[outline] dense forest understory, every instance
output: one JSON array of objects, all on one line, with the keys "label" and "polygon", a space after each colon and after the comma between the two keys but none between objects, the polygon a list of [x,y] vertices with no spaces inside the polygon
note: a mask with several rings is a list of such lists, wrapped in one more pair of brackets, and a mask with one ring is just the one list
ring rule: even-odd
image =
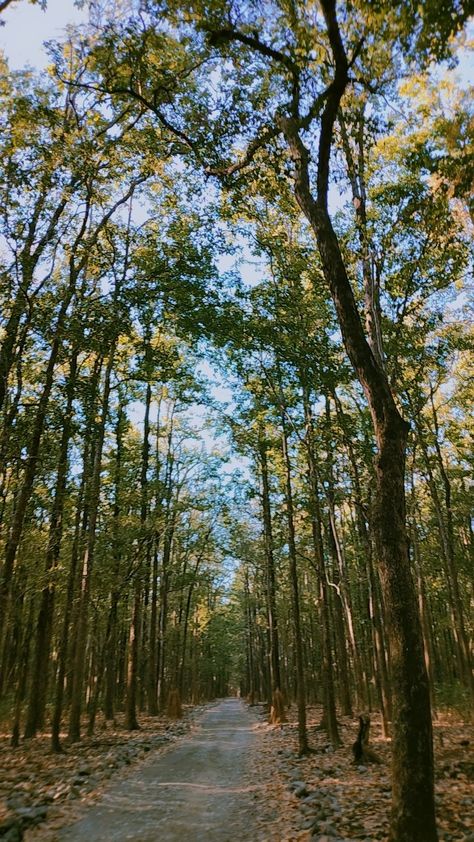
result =
[{"label": "dense forest understory", "polygon": [[[46,71],[14,70],[0,56],[0,298],[0,717],[10,760],[45,752],[76,756],[78,742],[117,728],[131,732],[181,716],[181,709],[233,694],[264,705],[278,741],[288,734],[298,755],[310,764],[316,740],[353,760],[348,734],[352,724],[355,764],[377,763],[364,729],[372,712],[391,789],[390,842],[436,842],[432,724],[468,722],[473,699],[472,349],[473,92],[466,79],[471,2],[251,2],[156,0],[93,0],[87,21],[49,44]],[[16,1],[0,3],[6,28]],[[308,725],[308,707],[320,715],[319,729]],[[468,751],[460,730],[455,744]]]}]

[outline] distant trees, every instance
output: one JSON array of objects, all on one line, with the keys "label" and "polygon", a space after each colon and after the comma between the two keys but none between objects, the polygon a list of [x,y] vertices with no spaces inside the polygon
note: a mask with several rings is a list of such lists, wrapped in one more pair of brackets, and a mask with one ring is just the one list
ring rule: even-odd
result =
[{"label": "distant trees", "polygon": [[[186,419],[187,406],[206,397],[185,356],[192,355],[200,309],[216,271],[195,218],[183,219],[167,186],[148,203],[164,218],[157,241],[152,220],[143,228],[133,217],[149,173],[130,146],[132,128],[109,136],[110,120],[90,101],[71,89],[64,95],[52,85],[43,89],[25,74],[10,75],[4,67],[3,98],[2,239],[5,257],[1,293],[3,297],[1,474],[4,563],[1,572],[1,687],[13,715],[13,744],[52,725],[52,747],[61,750],[61,728],[67,711],[70,741],[80,739],[86,709],[91,732],[100,708],[108,718],[125,705],[128,728],[138,727],[138,709],[163,710],[170,688],[196,699],[214,692],[214,682],[223,680],[217,672],[202,685],[198,669],[205,626],[198,617],[201,604],[217,608],[213,570],[219,555],[214,543],[215,512],[208,494],[216,494],[218,457],[196,454],[191,443],[197,434]],[[143,400],[144,422],[140,438],[130,419],[131,406]]]}]

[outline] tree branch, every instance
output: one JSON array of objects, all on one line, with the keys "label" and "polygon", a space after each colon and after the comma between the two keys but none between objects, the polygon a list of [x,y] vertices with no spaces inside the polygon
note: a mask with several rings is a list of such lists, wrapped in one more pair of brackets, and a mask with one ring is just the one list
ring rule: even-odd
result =
[{"label": "tree branch", "polygon": [[232,175],[242,170],[252,162],[257,152],[269,142],[280,134],[281,130],[279,124],[272,127],[267,127],[253,140],[249,144],[243,157],[239,160],[227,166],[219,167],[207,167],[205,171],[207,175],[211,175],[223,177]]},{"label": "tree branch", "polygon": [[349,66],[344,46],[342,40],[336,15],[336,5],[335,0],[321,0],[323,12],[325,19],[332,53],[335,64],[335,73],[333,81],[329,87],[326,103],[321,119],[321,126],[318,153],[317,182],[317,205],[327,212],[329,180],[329,168],[334,126],[341,100],[349,80],[348,72]]},{"label": "tree branch", "polygon": [[260,40],[258,34],[248,35],[229,27],[224,29],[216,30],[208,30],[208,39],[210,46],[219,46],[220,44],[232,41],[238,41],[265,56],[272,59],[285,66],[293,76],[299,76],[299,70],[298,66],[291,57],[284,53],[271,47]]},{"label": "tree branch", "polygon": [[300,69],[297,63],[287,54],[273,48],[261,41],[257,32],[250,36],[230,27],[224,29],[208,31],[208,39],[210,46],[218,46],[222,43],[233,41],[237,41],[241,43],[264,56],[273,60],[284,66],[289,72],[292,78],[292,103],[291,108],[294,118],[298,117],[300,96]]},{"label": "tree branch", "polygon": [[181,140],[197,155],[197,151],[196,146],[189,136],[170,122],[156,105],[145,97],[138,91],[132,87],[111,87],[89,84],[82,82],[77,82],[59,77],[64,84],[75,87],[111,96],[117,95],[130,97],[134,99],[144,106],[148,110],[153,112],[158,118],[164,128]]},{"label": "tree branch", "polygon": [[352,68],[360,53],[363,46],[365,42],[365,36],[363,36],[359,41],[357,45],[351,58],[348,63],[348,70]]}]

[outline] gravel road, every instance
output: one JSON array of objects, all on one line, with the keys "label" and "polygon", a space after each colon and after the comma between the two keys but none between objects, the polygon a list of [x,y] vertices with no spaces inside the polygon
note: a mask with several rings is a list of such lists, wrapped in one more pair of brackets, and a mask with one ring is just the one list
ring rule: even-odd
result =
[{"label": "gravel road", "polygon": [[256,823],[255,799],[260,788],[255,767],[259,740],[255,717],[239,699],[226,699],[206,711],[196,723],[191,734],[167,753],[149,757],[141,766],[121,782],[110,785],[99,802],[87,810],[79,821],[60,830],[57,842],[120,842],[126,840],[141,842],[252,842],[263,837]]}]

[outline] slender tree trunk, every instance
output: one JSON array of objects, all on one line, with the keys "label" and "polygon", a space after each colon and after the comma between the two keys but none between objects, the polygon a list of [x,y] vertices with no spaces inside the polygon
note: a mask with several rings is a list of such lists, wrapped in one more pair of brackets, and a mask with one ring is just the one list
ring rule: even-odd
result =
[{"label": "slender tree trunk", "polygon": [[121,499],[122,465],[123,435],[125,415],[123,402],[119,397],[119,402],[115,429],[116,451],[114,481],[113,528],[113,559],[114,581],[110,596],[110,607],[108,625],[108,633],[106,637],[106,648],[105,661],[106,679],[104,703],[104,713],[106,720],[113,720],[115,707],[116,687],[118,623],[118,607],[120,596],[119,586],[122,557],[120,526],[120,520],[122,512]]},{"label": "slender tree trunk", "polygon": [[41,442],[49,399],[54,380],[54,373],[61,345],[64,324],[68,307],[74,294],[76,277],[74,274],[61,303],[56,323],[53,341],[46,370],[45,380],[33,426],[32,438],[29,444],[23,479],[16,505],[9,536],[6,545],[2,578],[0,584],[0,640],[4,632],[8,606],[9,594],[18,547],[21,539],[26,512],[33,488],[34,481],[36,476]]},{"label": "slender tree trunk", "polygon": [[192,596],[194,589],[195,581],[193,580],[188,588],[187,596],[183,614],[185,615],[179,625],[183,628],[181,643],[181,650],[179,672],[179,677],[177,683],[181,699],[184,699],[185,689],[185,678],[186,656],[188,633],[188,629],[190,613]]},{"label": "slender tree trunk", "polygon": [[266,573],[267,610],[268,618],[270,650],[269,659],[272,691],[281,690],[280,664],[278,622],[276,607],[276,585],[275,568],[273,552],[273,541],[268,472],[267,450],[263,431],[260,429],[258,447],[259,461],[262,484],[262,504]]},{"label": "slender tree trunk", "polygon": [[244,573],[244,608],[246,620],[247,661],[247,686],[246,690],[250,704],[254,704],[256,696],[255,666],[254,657],[253,632],[253,619],[251,607],[250,590],[250,582],[248,568],[249,567],[245,566]]},{"label": "slender tree trunk", "polygon": [[[3,332],[2,342],[0,348],[0,411],[3,406],[7,392],[9,375],[14,361],[18,330],[24,313],[31,305],[31,289],[36,269],[47,246],[54,238],[58,223],[70,197],[70,190],[78,183],[75,177],[66,188],[60,200],[54,209],[44,231],[35,244],[41,217],[51,185],[50,177],[44,183],[41,191],[37,196],[28,225],[25,243],[18,257],[18,261],[21,271],[21,283]],[[31,321],[31,312],[28,320]]]},{"label": "slender tree trunk", "polygon": [[317,467],[315,458],[313,421],[311,409],[309,393],[303,374],[299,373],[303,389],[303,404],[306,430],[305,439],[310,498],[310,512],[312,528],[313,548],[315,556],[315,564],[319,581],[321,609],[322,645],[324,684],[324,698],[323,723],[329,738],[334,747],[338,747],[341,743],[338,731],[334,689],[334,673],[331,642],[328,586],[327,581],[327,575],[321,529],[321,514],[319,500],[319,489]]},{"label": "slender tree trunk", "polygon": [[412,526],[411,534],[413,550],[414,564],[417,579],[420,615],[423,633],[424,641],[425,664],[430,681],[430,689],[432,701],[432,708],[435,709],[434,700],[434,682],[433,661],[434,663],[433,650],[432,630],[428,618],[428,610],[425,584],[422,573],[417,531],[416,523],[414,522]]},{"label": "slender tree trunk", "polygon": [[289,567],[294,629],[294,639],[296,670],[298,721],[298,732],[299,752],[300,756],[307,754],[309,750],[306,719],[306,699],[305,678],[303,658],[303,646],[301,625],[297,557],[294,521],[294,509],[291,479],[291,467],[288,446],[288,440],[285,417],[282,412],[282,450],[285,469],[285,497],[288,533]]},{"label": "slender tree trunk", "polygon": [[[68,282],[61,299],[54,332],[54,336],[46,370],[44,385],[39,401],[26,461],[22,485],[20,490],[9,536],[6,545],[2,579],[0,583],[0,634],[0,641],[5,627],[11,581],[17,552],[22,533],[26,510],[31,495],[36,474],[42,436],[51,391],[54,379],[54,373],[61,346],[68,308],[75,294],[78,277],[86,265],[88,257],[87,251],[77,263],[76,260],[77,249],[84,239],[90,211],[91,195],[89,191],[78,232],[72,245],[69,259]],[[63,199],[54,212],[48,228],[35,250],[35,256],[28,255],[28,278],[33,279],[34,268],[44,248],[53,234],[56,222],[65,206],[67,199]],[[104,216],[95,233],[95,239],[101,228],[110,215],[109,213]]]},{"label": "slender tree trunk", "polygon": [[370,708],[370,700],[368,696],[368,677],[363,658],[364,640],[357,639],[354,621],[353,600],[345,575],[346,566],[343,546],[339,539],[338,532],[334,525],[331,529],[340,575],[339,584],[339,593],[344,613],[347,636],[354,672],[357,704],[361,710],[367,702]]},{"label": "slender tree trunk", "polygon": [[150,715],[154,716],[158,714],[157,685],[157,637],[158,605],[159,547],[159,536],[155,534],[153,545],[152,577],[151,590],[150,623],[149,656],[148,662],[147,683],[148,711]]},{"label": "slender tree trunk", "polygon": [[361,251],[362,274],[364,285],[364,310],[366,334],[371,350],[380,366],[383,366],[384,358],[381,328],[381,321],[379,279],[374,259],[371,252],[367,226],[367,198],[366,189],[364,136],[365,124],[365,102],[356,114],[354,138],[357,155],[353,156],[342,110],[338,114],[343,146],[356,214],[356,222]]},{"label": "slender tree trunk", "polygon": [[386,653],[381,620],[383,612],[379,590],[373,566],[373,556],[371,542],[369,541],[368,550],[365,557],[368,584],[369,588],[368,599],[368,608],[375,662],[375,680],[382,716],[383,736],[388,737],[390,733],[390,722],[392,715],[392,710],[390,692],[390,683],[387,664],[388,658]]},{"label": "slender tree trunk", "polygon": [[168,599],[171,580],[170,564],[174,533],[176,514],[173,510],[172,504],[173,484],[173,470],[174,460],[172,448],[173,436],[173,415],[171,415],[168,437],[168,443],[164,481],[164,517],[163,546],[160,585],[160,606],[158,624],[157,671],[157,696],[160,709],[164,709],[166,701],[165,672],[166,640],[166,634],[168,619]]},{"label": "slender tree trunk", "polygon": [[[363,500],[359,469],[350,436],[345,428],[343,413],[338,396],[335,392],[333,395],[352,469],[352,481],[354,485],[357,535],[367,575],[368,587],[368,603],[369,617],[372,633],[372,640],[375,662],[376,681],[382,715],[383,731],[385,737],[389,736],[390,729],[389,724],[391,717],[391,702],[390,685],[388,669],[388,655],[386,651],[382,620],[383,610],[379,596],[379,591],[373,565],[373,556],[371,535],[368,528]],[[368,504],[367,509],[371,510]]]},{"label": "slender tree trunk", "polygon": [[419,437],[428,473],[430,490],[437,516],[452,606],[455,634],[459,649],[461,668],[461,678],[474,699],[474,675],[472,664],[470,643],[464,618],[463,602],[460,590],[458,572],[455,554],[455,544],[451,497],[451,483],[445,467],[439,443],[439,428],[433,393],[431,390],[431,405],[434,424],[433,440],[436,456],[436,460],[444,491],[444,517],[440,498],[431,466],[431,462],[425,437],[422,430],[421,420],[418,416],[418,425]]},{"label": "slender tree trunk", "polygon": [[174,529],[173,520],[174,516],[172,513],[165,527],[162,558],[160,588],[160,606],[158,626],[159,641],[157,662],[158,666],[158,687],[157,691],[160,710],[164,709],[166,702],[165,671],[166,641],[166,635],[168,623],[168,601],[171,579],[170,563]]},{"label": "slender tree trunk", "polygon": [[8,464],[13,458],[20,462],[20,456],[19,452],[20,444],[12,434],[14,423],[17,417],[23,390],[23,372],[24,352],[31,314],[23,327],[17,350],[16,363],[16,386],[15,393],[10,400],[7,394],[4,404],[4,419],[2,425],[0,440],[0,529],[2,529],[8,493]]},{"label": "slender tree trunk", "polygon": [[159,620],[158,601],[159,591],[158,587],[159,571],[159,554],[160,534],[162,526],[161,519],[163,515],[162,508],[163,498],[160,490],[160,470],[161,466],[160,443],[161,434],[160,419],[161,403],[159,402],[157,411],[155,445],[155,474],[154,478],[156,490],[154,505],[154,525],[152,573],[150,617],[150,635],[147,682],[148,710],[150,715],[158,715],[158,695],[157,691],[158,671],[158,624]]},{"label": "slender tree trunk", "polygon": [[15,748],[19,746],[20,738],[21,712],[27,684],[29,657],[31,640],[33,628],[33,603],[31,601],[25,629],[19,649],[20,654],[17,685],[15,703],[13,728],[12,729],[11,746]]},{"label": "slender tree trunk", "polygon": [[349,677],[349,661],[346,643],[346,632],[344,618],[344,612],[337,552],[331,525],[328,530],[328,536],[332,561],[331,581],[334,587],[332,593],[332,600],[336,646],[336,662],[339,672],[339,699],[342,715],[353,716],[350,682]]},{"label": "slender tree trunk", "polygon": [[[127,691],[125,715],[125,727],[129,730],[139,730],[140,726],[138,722],[137,713],[138,666],[139,654],[140,627],[142,616],[142,596],[140,584],[136,583],[134,591],[132,618],[129,631],[128,659],[127,680]],[[142,578],[137,575],[137,579]]]},{"label": "slender tree trunk", "polygon": [[27,300],[22,288],[17,295],[8,320],[4,329],[4,336],[0,353],[0,410],[2,409],[7,393],[9,375],[15,359],[15,347],[18,331],[23,313],[27,305]]},{"label": "slender tree trunk", "polygon": [[341,580],[344,576],[344,567],[342,563],[339,537],[336,522],[335,495],[334,486],[334,469],[332,456],[333,450],[333,442],[328,438],[331,427],[330,407],[329,400],[326,395],[326,416],[328,440],[326,449],[327,453],[327,499],[329,514],[329,527],[327,531],[330,554],[333,562],[332,569],[332,579],[335,586],[335,592],[333,596],[335,631],[338,648],[338,663],[341,677],[340,686],[340,698],[343,715],[352,716],[352,709],[348,662],[344,622],[342,588]]},{"label": "slender tree trunk", "polygon": [[[69,635],[77,578],[79,558],[79,550],[81,534],[81,524],[84,516],[83,507],[88,469],[90,445],[90,438],[87,434],[84,446],[82,479],[77,501],[73,543],[71,553],[71,560],[67,578],[66,595],[63,613],[63,621],[59,644],[55,700],[52,721],[51,742],[53,751],[58,753],[62,752],[60,733],[63,709],[66,672],[68,661]],[[98,375],[98,367],[96,367],[94,381]]]},{"label": "slender tree trunk", "polygon": [[[126,726],[130,731],[139,729],[137,714],[137,699],[139,668],[140,640],[140,634],[143,615],[142,610],[144,577],[143,573],[144,567],[143,560],[139,558],[135,578],[134,601],[132,620],[130,628],[126,716]],[[151,400],[151,386],[149,382],[146,389],[144,427],[142,450],[141,473],[141,500],[140,521],[142,533],[140,554],[144,551],[147,559],[149,559],[150,547],[150,537],[148,533],[148,495],[149,437],[150,427],[149,420]],[[146,354],[150,349],[148,336]]]},{"label": "slender tree trunk", "polygon": [[150,651],[149,635],[150,613],[149,607],[150,599],[152,564],[153,536],[150,528],[149,528],[145,546],[145,559],[142,577],[142,620],[140,628],[139,657],[139,684],[138,688],[139,710],[145,711],[145,701],[147,694],[147,680],[149,667]]},{"label": "slender tree trunk", "polygon": [[60,554],[63,528],[63,514],[65,501],[68,466],[68,453],[72,428],[73,406],[76,384],[78,351],[74,351],[71,358],[67,389],[67,401],[60,444],[55,494],[53,503],[46,556],[46,575],[49,579],[41,595],[41,603],[36,625],[36,636],[34,660],[32,667],[28,709],[25,730],[25,738],[33,737],[44,725],[44,719],[48,678],[55,599],[55,577]]},{"label": "slender tree trunk", "polygon": [[106,368],[100,420],[94,445],[94,454],[93,467],[88,496],[89,521],[88,523],[86,544],[82,563],[81,590],[76,636],[76,648],[73,669],[73,673],[71,707],[69,725],[69,737],[72,742],[79,740],[81,735],[81,715],[83,700],[83,690],[87,641],[87,631],[92,575],[96,542],[96,530],[100,493],[100,482],[103,446],[108,412],[111,381],[115,352],[115,343],[110,351],[108,363]]}]

